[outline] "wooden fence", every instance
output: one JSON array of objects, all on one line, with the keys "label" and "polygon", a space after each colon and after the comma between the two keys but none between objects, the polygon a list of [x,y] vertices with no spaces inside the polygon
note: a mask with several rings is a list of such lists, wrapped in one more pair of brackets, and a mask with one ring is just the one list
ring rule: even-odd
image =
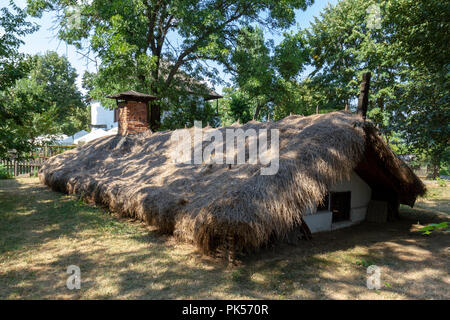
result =
[{"label": "wooden fence", "polygon": [[42,158],[36,158],[38,159],[18,161],[14,160],[10,161],[8,160],[0,160],[0,165],[2,165],[9,173],[12,176],[28,175],[32,176],[37,173],[41,166],[45,163],[46,159]]},{"label": "wooden fence", "polygon": [[59,154],[71,149],[76,148],[76,145],[44,145],[44,146],[36,148],[36,149],[33,153],[33,157],[36,158],[42,158],[47,159],[52,156]]},{"label": "wooden fence", "polygon": [[68,150],[77,147],[72,145],[68,146],[62,145],[47,145],[42,147],[37,148],[32,154],[32,159],[28,160],[0,160],[0,164],[8,171],[11,176],[29,175],[31,176],[35,175],[49,157],[62,153]]}]

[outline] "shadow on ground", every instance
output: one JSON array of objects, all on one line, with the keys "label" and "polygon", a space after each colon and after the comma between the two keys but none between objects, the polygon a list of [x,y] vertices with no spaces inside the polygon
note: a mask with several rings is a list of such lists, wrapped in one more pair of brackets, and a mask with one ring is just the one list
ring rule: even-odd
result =
[{"label": "shadow on ground", "polygon": [[[129,298],[138,299],[323,299],[448,299],[449,271],[449,243],[447,234],[437,233],[427,237],[411,230],[419,219],[421,224],[444,221],[448,216],[433,213],[432,204],[425,209],[402,209],[402,220],[383,224],[364,223],[358,226],[329,233],[316,234],[313,240],[295,246],[277,244],[244,258],[238,266],[228,266],[222,261],[200,255],[193,246],[176,242],[172,237],[164,236],[139,222],[119,220],[108,213],[82,203],[76,199],[51,191],[40,185],[36,179],[0,181],[0,299],[36,298],[87,299]],[[366,266],[374,263],[382,269],[382,289],[374,291],[366,288]],[[81,267],[82,289],[71,291],[66,288],[68,265],[77,265]]]}]

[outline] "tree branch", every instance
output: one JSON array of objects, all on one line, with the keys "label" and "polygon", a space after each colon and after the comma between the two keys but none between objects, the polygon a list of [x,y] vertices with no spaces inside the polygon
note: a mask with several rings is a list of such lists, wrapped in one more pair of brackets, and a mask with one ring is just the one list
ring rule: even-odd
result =
[{"label": "tree branch", "polygon": [[[175,76],[182,64],[185,63],[185,57],[194,52],[200,46],[201,42],[207,39],[213,33],[223,29],[230,23],[239,19],[243,15],[245,10],[240,11],[238,6],[232,16],[224,22],[217,28],[211,28],[203,34],[204,35],[196,40],[191,47],[185,49],[179,56],[175,64],[171,69],[167,78],[166,77],[165,85],[166,89],[170,84]],[[195,60],[194,58],[190,60]]]}]

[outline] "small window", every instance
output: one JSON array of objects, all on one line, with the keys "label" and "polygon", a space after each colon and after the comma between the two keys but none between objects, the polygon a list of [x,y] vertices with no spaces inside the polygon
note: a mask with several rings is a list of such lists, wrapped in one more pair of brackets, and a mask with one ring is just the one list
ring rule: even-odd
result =
[{"label": "small window", "polygon": [[328,211],[329,209],[329,194],[327,193],[324,197],[321,203],[319,203],[317,207],[317,211]]},{"label": "small window", "polygon": [[350,220],[351,200],[351,192],[349,191],[347,192],[331,192],[330,197],[330,210],[332,213],[332,222],[338,222],[343,221]]}]

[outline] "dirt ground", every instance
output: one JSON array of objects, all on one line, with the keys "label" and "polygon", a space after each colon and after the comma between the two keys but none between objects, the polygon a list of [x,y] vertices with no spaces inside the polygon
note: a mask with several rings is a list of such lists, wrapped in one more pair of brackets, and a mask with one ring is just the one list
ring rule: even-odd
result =
[{"label": "dirt ground", "polygon": [[[433,182],[427,183],[430,192],[412,210],[402,206],[402,220],[382,224],[368,223],[328,233],[315,234],[313,240],[302,242],[299,246],[276,245],[246,257],[238,266],[227,266],[221,261],[200,255],[192,245],[175,242],[173,238],[159,235],[157,231],[141,223],[116,218],[112,214],[84,204],[77,199],[51,191],[34,178],[0,180],[0,299],[449,299],[450,242],[448,233],[438,232],[425,236],[416,231],[422,226],[432,222],[449,221],[450,207],[450,182],[443,188]],[[372,264],[380,266],[382,287],[378,290],[370,290],[366,287],[367,267]],[[70,290],[66,288],[67,268],[72,264],[81,268],[81,290]]]}]

